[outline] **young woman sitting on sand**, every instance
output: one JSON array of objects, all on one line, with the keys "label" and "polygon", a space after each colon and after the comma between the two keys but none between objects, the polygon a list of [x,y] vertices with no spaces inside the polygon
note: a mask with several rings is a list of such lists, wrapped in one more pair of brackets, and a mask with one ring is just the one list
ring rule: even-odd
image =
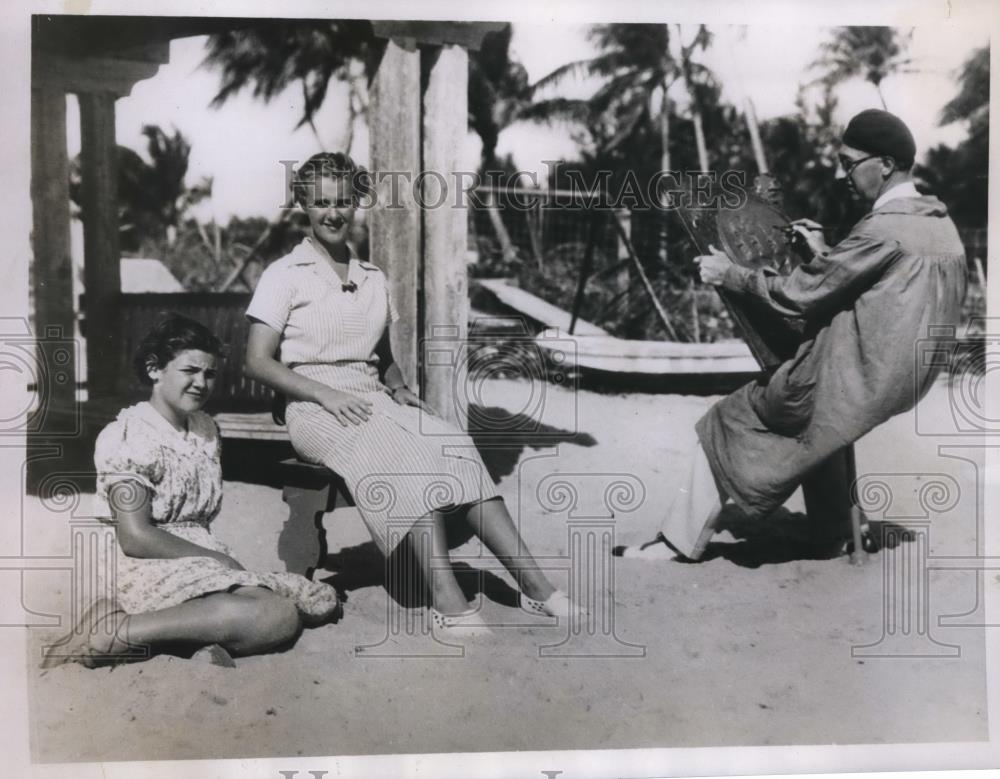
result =
[{"label": "young woman sitting on sand", "polygon": [[444,526],[445,512],[459,515],[523,587],[520,603],[526,610],[565,618],[577,608],[545,578],[525,545],[470,438],[431,412],[407,385],[390,349],[388,325],[395,317],[385,276],[376,265],[356,259],[347,241],[358,199],[371,190],[368,175],[343,153],[321,153],[310,158],[296,172],[292,186],[295,201],[307,214],[312,234],[286,256],[275,261],[262,274],[247,312],[251,324],[246,357],[247,374],[288,397],[286,416],[291,443],[304,460],[323,464],[343,477],[376,544],[387,555],[404,539],[408,539],[431,596],[432,630],[463,635],[489,632],[476,608],[470,608],[450,566]]},{"label": "young woman sitting on sand", "polygon": [[267,652],[290,643],[299,632],[302,619],[317,622],[332,617],[339,605],[334,588],[291,573],[248,572],[209,530],[221,507],[222,491],[219,432],[214,420],[202,410],[214,386],[222,345],[218,338],[199,323],[171,314],[149,331],[136,353],[134,366],[140,381],[151,387],[150,400],[125,409],[100,433],[95,448],[98,498],[107,504],[118,540],[114,597],[95,602],[71,635],[50,649],[43,667],[76,661],[89,667],[147,655],[153,650],[170,645],[208,646],[210,660],[231,665],[229,656]]}]

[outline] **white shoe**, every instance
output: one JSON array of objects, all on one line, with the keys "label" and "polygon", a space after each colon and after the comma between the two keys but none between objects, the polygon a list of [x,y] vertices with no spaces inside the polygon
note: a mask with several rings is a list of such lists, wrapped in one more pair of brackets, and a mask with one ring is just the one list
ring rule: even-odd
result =
[{"label": "white shoe", "polygon": [[431,606],[429,610],[432,620],[432,633],[443,638],[464,638],[485,635],[491,635],[493,632],[483,620],[477,608],[471,608],[464,612],[454,615],[444,614]]},{"label": "white shoe", "polygon": [[557,617],[562,620],[567,620],[572,616],[583,620],[586,616],[586,611],[571,600],[567,594],[560,590],[555,590],[549,598],[543,601],[530,598],[524,594],[520,593],[520,602],[521,608],[528,612]]}]

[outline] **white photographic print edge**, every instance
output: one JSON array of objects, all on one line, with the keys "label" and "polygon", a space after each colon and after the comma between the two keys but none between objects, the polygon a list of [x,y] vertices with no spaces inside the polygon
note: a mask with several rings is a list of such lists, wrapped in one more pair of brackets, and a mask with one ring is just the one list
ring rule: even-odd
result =
[{"label": "white photographic print edge", "polygon": [[[455,419],[476,419],[472,437],[518,528],[554,585],[599,607],[568,633],[518,606],[516,583],[494,557],[467,539],[451,554],[462,588],[475,594],[492,633],[427,645],[392,629],[430,612],[386,597],[370,530],[356,515],[326,529],[330,549],[376,563],[375,581],[349,582],[339,622],[302,630],[295,645],[269,656],[235,657],[236,669],[165,653],[147,661],[90,669],[74,663],[39,671],[40,652],[71,625],[65,605],[89,585],[74,568],[73,544],[94,544],[92,452],[72,452],[75,430],[59,431],[29,454],[25,434],[7,423],[26,413],[26,376],[43,376],[25,345],[42,337],[32,330],[29,269],[39,216],[32,213],[32,66],[53,78],[85,78],[32,61],[32,15],[512,22],[510,53],[530,85],[568,61],[595,57],[589,26],[613,21],[681,25],[675,47],[703,23],[716,37],[695,59],[718,79],[714,100],[733,108],[733,156],[760,170],[746,116],[756,111],[768,160],[792,199],[824,185],[816,174],[783,179],[778,119],[797,116],[796,96],[832,27],[882,25],[909,35],[909,62],[877,88],[859,72],[837,85],[833,124],[842,129],[856,112],[885,105],[905,118],[915,138],[918,165],[937,147],[958,147],[968,136],[968,119],[942,126],[940,111],[957,93],[960,66],[997,30],[996,10],[987,2],[791,3],[508,3],[498,7],[431,3],[227,2],[17,2],[2,16],[3,156],[5,346],[0,346],[4,523],[0,553],[0,646],[8,669],[4,740],[12,775],[101,777],[552,776],[563,777],[803,774],[997,767],[996,695],[998,543],[992,522],[1000,435],[989,356],[995,337],[985,303],[980,313],[986,370],[935,387],[921,402],[868,433],[857,445],[860,501],[906,555],[883,549],[855,568],[847,554],[820,559],[794,546],[805,507],[798,492],[771,523],[777,542],[750,521],[732,520],[700,563],[607,556],[612,546],[648,543],[649,511],[663,514],[696,442],[694,424],[733,385],[664,384],[629,367],[563,371],[549,357],[567,354],[586,368],[584,327],[629,334],[627,316],[607,296],[576,305],[577,275],[564,282],[558,311],[541,310],[543,266],[587,262],[588,221],[558,222],[574,208],[553,209],[533,236],[530,201],[509,200],[516,261],[472,236],[493,229],[485,207],[451,239],[446,215],[423,226],[422,252],[475,252],[466,286],[396,314],[448,318],[455,300],[485,321],[516,311],[553,330],[535,386],[507,362],[537,349],[539,328],[485,367],[475,395],[443,411]],[[116,105],[115,141],[151,167],[149,123],[190,142],[186,186],[209,179],[212,195],[188,206],[193,227],[185,251],[216,258],[221,227],[285,213],[301,231],[308,226],[289,201],[292,173],[315,151],[349,147],[358,163],[375,171],[366,123],[343,124],[349,89],[335,76],[310,128],[299,80],[267,102],[252,95],[252,82],[216,109],[207,105],[222,84],[221,69],[201,66],[205,44],[180,37]],[[289,515],[288,490],[270,442],[240,438],[223,446],[226,491],[215,527],[247,569],[277,570],[279,537]],[[709,282],[686,296],[659,290],[672,339],[642,278],[642,220],[623,238],[609,219],[590,261],[615,266],[593,283],[609,285],[632,273],[627,297],[646,317],[623,342],[708,341],[727,324],[694,316],[697,337],[687,331],[690,305],[727,313]],[[551,162],[594,150],[569,123],[515,122],[497,137],[498,166],[524,172],[514,187],[552,187]],[[405,383],[448,403],[433,371],[454,369],[458,348],[448,331],[427,343],[392,331]],[[418,138],[397,131],[377,155],[434,154],[473,177],[482,170],[477,133]],[[692,106],[681,71],[674,89],[676,158],[698,160]],[[61,456],[91,484],[82,502],[68,492],[59,469],[25,492],[31,466]],[[248,300],[257,279],[237,277],[235,255],[217,276],[167,274],[183,286],[219,289],[231,275]],[[99,100],[80,110],[74,96],[66,102],[66,165],[82,151],[81,114],[101,109]],[[542,97],[589,98],[595,90],[585,75],[569,73]],[[437,56],[424,58],[424,82],[442,91],[441,112],[464,101],[426,70],[457,65]],[[704,132],[713,161],[724,160],[722,119],[706,113]],[[698,242],[690,210],[674,209],[671,240]],[[121,283],[137,278],[136,296],[169,294],[126,268],[143,254],[121,263]],[[393,56],[438,49],[395,30]],[[591,588],[572,577],[580,560],[615,584]],[[405,344],[436,354],[412,382]],[[540,253],[532,240],[565,231],[564,255]],[[66,250],[83,257],[86,239],[75,215]],[[422,294],[452,280],[422,266]],[[660,167],[659,137],[648,134],[650,167]],[[741,353],[711,352],[716,360],[756,359],[744,346]],[[77,365],[87,362],[86,343],[70,338]],[[426,178],[402,194],[415,200],[428,194]],[[242,257],[262,229],[244,227]],[[399,268],[372,257],[395,285]],[[119,332],[118,343],[136,343],[143,333]],[[360,204],[356,223],[380,218]],[[822,84],[805,98],[813,108],[822,98]],[[521,273],[520,287],[492,282]],[[985,249],[994,226],[977,232]],[[461,451],[458,437],[435,442]],[[953,411],[975,403],[978,416]],[[448,194],[471,185],[458,177]],[[694,250],[681,263],[690,277]]]}]

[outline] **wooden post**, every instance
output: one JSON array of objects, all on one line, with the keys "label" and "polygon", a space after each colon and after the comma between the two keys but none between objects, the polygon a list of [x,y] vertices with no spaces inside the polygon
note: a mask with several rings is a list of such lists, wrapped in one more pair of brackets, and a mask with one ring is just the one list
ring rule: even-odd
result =
[{"label": "wooden post", "polygon": [[[34,300],[35,335],[38,339],[38,358],[41,365],[48,365],[45,349],[54,341],[65,341],[74,338],[74,310],[70,240],[69,178],[66,125],[66,95],[61,89],[32,88],[31,145],[31,193],[33,213],[32,233],[33,261],[32,288]],[[70,363],[62,365],[68,380],[58,382],[39,371],[39,393],[50,408],[71,410],[75,402],[76,349],[70,349]]]},{"label": "wooden post", "polygon": [[[464,429],[467,421],[459,410],[456,393],[464,390],[455,386],[457,376],[463,375],[458,360],[465,356],[469,310],[467,270],[465,260],[467,237],[467,210],[456,206],[456,198],[462,194],[456,174],[460,166],[460,155],[467,129],[468,52],[460,46],[448,45],[425,51],[428,77],[423,104],[423,169],[426,173],[422,189],[423,202],[424,262],[423,273],[425,300],[424,339],[436,343],[442,338],[445,345],[454,348],[455,360],[428,360],[424,367],[423,397],[445,418]],[[433,347],[429,350],[441,355],[446,352]]]},{"label": "wooden post", "polygon": [[88,396],[92,398],[111,395],[115,391],[119,356],[119,335],[115,317],[121,286],[118,224],[117,151],[115,136],[115,95],[109,92],[80,93],[82,205],[84,232],[84,279],[86,304]]},{"label": "wooden post", "polygon": [[[64,97],[71,92],[78,95],[81,117],[82,218],[84,223],[84,271],[88,394],[92,398],[113,393],[120,374],[118,303],[120,296],[120,253],[118,229],[117,148],[115,137],[115,98],[129,94],[136,82],[154,76],[161,64],[169,61],[169,44],[166,40],[128,45],[112,21],[106,29],[91,28],[95,41],[107,35],[107,46],[94,46],[87,55],[66,52],[59,35],[46,39],[44,23],[35,33],[32,62],[33,107],[32,132],[33,185],[52,192],[35,199],[35,229],[37,281],[39,323],[72,322],[73,306],[68,246],[69,200]],[[56,276],[45,264],[62,252],[67,258],[64,292],[53,288]],[[73,23],[63,20],[65,34]],[[54,200],[56,190],[62,202]]]},{"label": "wooden post", "polygon": [[420,169],[420,52],[410,40],[408,47],[390,38],[373,80],[370,104],[370,159],[375,181],[377,204],[369,215],[371,258],[389,277],[392,299],[400,320],[392,328],[393,353],[409,386],[417,389],[420,380],[418,355],[420,327],[419,297],[422,247],[420,214],[413,193],[413,183]]}]

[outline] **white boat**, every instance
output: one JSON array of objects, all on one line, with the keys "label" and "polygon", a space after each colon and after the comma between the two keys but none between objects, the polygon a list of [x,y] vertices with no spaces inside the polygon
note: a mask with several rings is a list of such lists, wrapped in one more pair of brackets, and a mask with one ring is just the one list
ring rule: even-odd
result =
[{"label": "white boat", "polygon": [[556,328],[550,328],[539,334],[534,341],[558,361],[564,360],[568,366],[604,372],[661,375],[750,374],[758,373],[760,368],[746,344],[738,340],[709,343],[684,343],[661,341],[645,341],[621,339],[608,335],[570,335]]}]

